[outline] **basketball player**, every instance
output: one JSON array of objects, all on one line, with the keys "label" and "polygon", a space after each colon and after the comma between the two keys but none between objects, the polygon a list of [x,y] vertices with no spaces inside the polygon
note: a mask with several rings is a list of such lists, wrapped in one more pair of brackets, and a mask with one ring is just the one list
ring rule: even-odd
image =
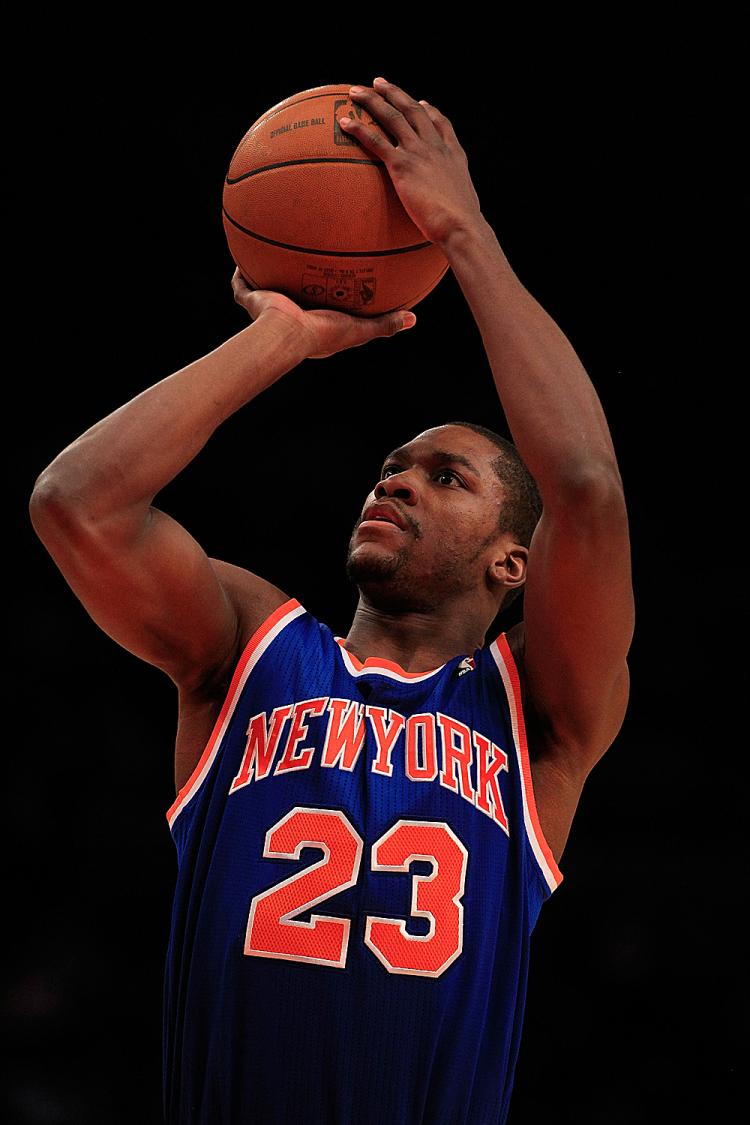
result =
[{"label": "basketball player", "polygon": [[[351,1125],[496,1125],[506,1118],[520,1040],[531,932],[543,903],[563,878],[558,866],[585,779],[619,731],[626,710],[633,613],[626,506],[610,433],[596,392],[567,338],[517,279],[480,209],[462,149],[446,116],[384,80],[351,95],[385,128],[389,142],[360,121],[340,124],[383,161],[408,212],[429,240],[441,245],[475,317],[515,444],[476,424],[453,422],[423,431],[389,454],[354,526],[345,567],[360,593],[349,635],[336,636],[289,592],[240,566],[212,558],[152,499],[192,460],[222,422],[304,359],[322,358],[400,329],[402,312],[367,320],[337,312],[304,310],[278,293],[249,289],[235,272],[232,289],[253,322],[212,352],[139,394],[65,448],[38,479],[31,505],[34,526],[76,595],[110,637],[168,674],[179,690],[175,799],[167,815],[179,859],[164,995],[164,1101],[168,1123]],[[524,589],[524,621],[486,643],[489,624]]]}]

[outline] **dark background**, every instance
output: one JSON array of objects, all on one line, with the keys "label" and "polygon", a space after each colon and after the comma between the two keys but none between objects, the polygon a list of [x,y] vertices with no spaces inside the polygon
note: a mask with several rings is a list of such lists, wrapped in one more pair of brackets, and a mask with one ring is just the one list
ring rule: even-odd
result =
[{"label": "dark background", "polygon": [[[8,424],[12,502],[6,508],[19,575],[9,587],[10,649],[17,667],[9,705],[5,815],[11,908],[6,924],[6,1121],[44,1125],[160,1121],[162,979],[176,862],[164,812],[172,804],[176,690],[164,675],[117,646],[89,619],[31,529],[26,506],[36,477],[64,446],[141,390],[217,347],[248,323],[229,288],[233,268],[220,220],[222,182],[230,157],[250,123],[277,101],[301,89],[343,79],[368,85],[379,72],[448,115],[465,150],[482,207],[517,275],[569,337],[602,399],[618,455],[629,507],[637,610],[630,709],[619,737],[588,780],[561,867],[566,881],[545,906],[535,931],[525,1027],[510,1122],[591,1125],[727,1119],[739,1063],[736,1011],[741,991],[735,903],[746,887],[733,856],[744,842],[737,779],[742,580],[738,534],[744,512],[732,490],[746,441],[731,330],[734,310],[730,148],[722,137],[729,102],[714,98],[723,76],[642,51],[543,72],[529,46],[518,45],[466,81],[429,51],[333,50],[300,67],[269,58],[216,80],[190,66],[174,77],[136,57],[118,68],[75,60],[66,75],[42,74],[43,108],[21,105],[11,125],[24,173],[12,181],[6,237],[15,244],[18,312],[8,329],[19,350],[7,378],[20,404]],[[427,427],[455,418],[478,421],[510,437],[471,312],[451,272],[419,306],[414,330],[296,368],[224,424],[192,464],[156,499],[215,556],[246,566],[284,589],[341,636],[347,633],[357,600],[343,570],[348,539],[384,453]],[[500,63],[520,52],[512,81]]]}]

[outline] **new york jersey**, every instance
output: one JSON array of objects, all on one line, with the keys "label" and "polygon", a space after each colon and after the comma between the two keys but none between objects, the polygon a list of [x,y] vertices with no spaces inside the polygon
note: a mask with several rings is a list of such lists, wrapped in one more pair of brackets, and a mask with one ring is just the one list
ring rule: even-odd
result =
[{"label": "new york jersey", "polygon": [[372,656],[363,662],[293,597],[274,611],[248,641],[201,759],[166,815],[179,860],[166,965],[164,1001],[164,1106],[167,1125],[501,1125],[506,1117],[521,1034],[531,935],[542,904],[563,879],[539,826],[534,802],[518,674],[505,634],[430,671],[408,672],[392,661]]}]

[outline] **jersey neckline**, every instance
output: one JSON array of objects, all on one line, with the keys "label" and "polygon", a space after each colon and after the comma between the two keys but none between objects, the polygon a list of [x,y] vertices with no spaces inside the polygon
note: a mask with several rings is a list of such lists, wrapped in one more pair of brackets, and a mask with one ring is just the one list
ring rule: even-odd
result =
[{"label": "jersey neckline", "polygon": [[411,672],[406,670],[396,662],[380,657],[369,657],[363,662],[345,647],[344,638],[335,635],[334,639],[339,646],[346,660],[350,662],[357,673],[369,671],[388,673],[410,681],[427,678],[436,674],[446,667],[450,660],[435,668],[418,672]]}]

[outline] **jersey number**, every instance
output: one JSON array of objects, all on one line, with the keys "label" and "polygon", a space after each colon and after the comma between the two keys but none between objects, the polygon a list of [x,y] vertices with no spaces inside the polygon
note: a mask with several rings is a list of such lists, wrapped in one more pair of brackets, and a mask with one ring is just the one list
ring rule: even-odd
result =
[{"label": "jersey number", "polygon": [[[244,948],[245,955],[298,961],[340,968],[345,968],[351,923],[349,919],[312,914],[309,921],[297,921],[294,917],[357,883],[364,842],[342,810],[295,807],[267,831],[263,856],[270,858],[299,859],[303,847],[323,849],[322,860],[252,898]],[[446,822],[427,822],[401,819],[372,845],[371,866],[372,871],[408,872],[411,861],[424,860],[432,862],[432,874],[412,876],[411,916],[429,919],[429,932],[423,936],[408,933],[403,919],[367,916],[364,942],[389,972],[438,978],[461,953],[463,945],[463,898],[469,852]]]}]

